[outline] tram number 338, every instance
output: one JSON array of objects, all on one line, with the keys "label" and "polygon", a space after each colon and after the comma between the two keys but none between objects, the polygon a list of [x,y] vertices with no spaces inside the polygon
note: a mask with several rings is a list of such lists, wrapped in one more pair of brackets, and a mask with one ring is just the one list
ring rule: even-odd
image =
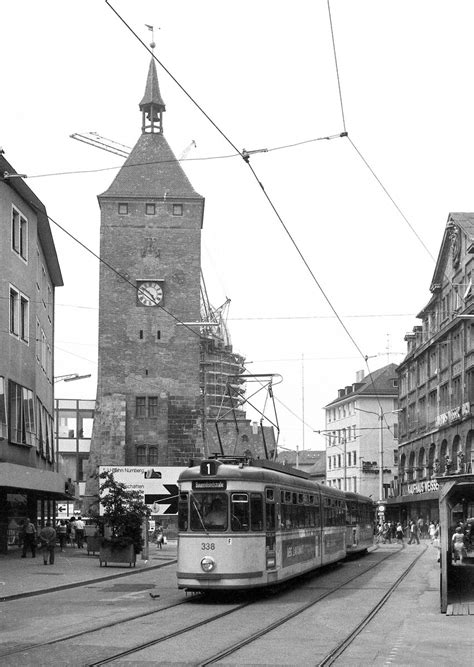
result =
[{"label": "tram number 338", "polygon": [[215,543],[203,542],[201,544],[201,550],[215,550]]}]

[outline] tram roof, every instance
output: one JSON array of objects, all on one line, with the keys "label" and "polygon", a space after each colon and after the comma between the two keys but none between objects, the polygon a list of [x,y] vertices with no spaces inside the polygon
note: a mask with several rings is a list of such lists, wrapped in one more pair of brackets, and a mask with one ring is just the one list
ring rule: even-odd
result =
[{"label": "tram roof", "polygon": [[[339,498],[345,498],[346,494],[342,491],[319,483],[311,479],[307,473],[272,461],[257,459],[248,459],[236,457],[216,457],[219,462],[215,475],[210,476],[210,479],[222,479],[238,481],[248,480],[270,484],[299,486],[311,491],[319,490],[328,495]],[[199,466],[193,466],[183,471],[179,477],[179,481],[185,481],[202,480],[201,464],[210,461],[216,462],[216,458],[202,460]]]}]

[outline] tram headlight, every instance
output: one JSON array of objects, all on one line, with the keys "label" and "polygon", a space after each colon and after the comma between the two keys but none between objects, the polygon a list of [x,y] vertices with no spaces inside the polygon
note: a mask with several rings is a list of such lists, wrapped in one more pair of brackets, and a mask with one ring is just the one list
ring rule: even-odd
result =
[{"label": "tram headlight", "polygon": [[208,556],[209,557],[204,557],[201,561],[201,567],[204,572],[210,572],[214,570],[216,566],[216,564],[213,558]]}]

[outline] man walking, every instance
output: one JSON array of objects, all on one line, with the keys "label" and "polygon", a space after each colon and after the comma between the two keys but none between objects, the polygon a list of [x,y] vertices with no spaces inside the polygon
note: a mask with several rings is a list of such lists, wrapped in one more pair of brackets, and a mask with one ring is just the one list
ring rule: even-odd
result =
[{"label": "man walking", "polygon": [[410,524],[409,532],[410,536],[408,544],[410,545],[416,539],[417,544],[419,545],[420,543],[418,535],[418,528],[417,524],[413,521],[411,521]]},{"label": "man walking", "polygon": [[75,531],[77,544],[78,548],[83,548],[84,537],[85,533],[85,526],[84,522],[81,517],[80,515],[76,520],[75,523]]},{"label": "man walking", "polygon": [[45,527],[42,528],[39,534],[39,539],[41,542],[44,565],[48,565],[48,554],[49,556],[49,564],[54,564],[54,553],[57,535],[55,530],[52,526],[50,521],[48,521]]}]

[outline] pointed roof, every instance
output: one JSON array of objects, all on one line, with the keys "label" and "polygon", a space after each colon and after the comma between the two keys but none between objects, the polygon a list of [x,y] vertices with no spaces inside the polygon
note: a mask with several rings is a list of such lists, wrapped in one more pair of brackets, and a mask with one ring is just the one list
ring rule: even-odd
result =
[{"label": "pointed roof", "polygon": [[99,196],[99,200],[104,197],[155,197],[203,199],[194,189],[176,158],[163,134],[157,133],[142,134],[132,151],[109,188]]},{"label": "pointed roof", "polygon": [[474,249],[474,213],[460,212],[455,212],[449,214],[434,273],[431,284],[430,290],[433,292],[441,286],[444,280],[445,268],[448,258],[449,252],[452,251],[453,236],[453,232],[457,228],[466,236],[466,253],[473,253]]},{"label": "pointed roof", "polygon": [[140,110],[145,110],[152,105],[156,106],[159,110],[165,111],[165,105],[162,99],[159,86],[155,62],[153,57],[150,62],[145,92],[143,97],[139,105]]}]

